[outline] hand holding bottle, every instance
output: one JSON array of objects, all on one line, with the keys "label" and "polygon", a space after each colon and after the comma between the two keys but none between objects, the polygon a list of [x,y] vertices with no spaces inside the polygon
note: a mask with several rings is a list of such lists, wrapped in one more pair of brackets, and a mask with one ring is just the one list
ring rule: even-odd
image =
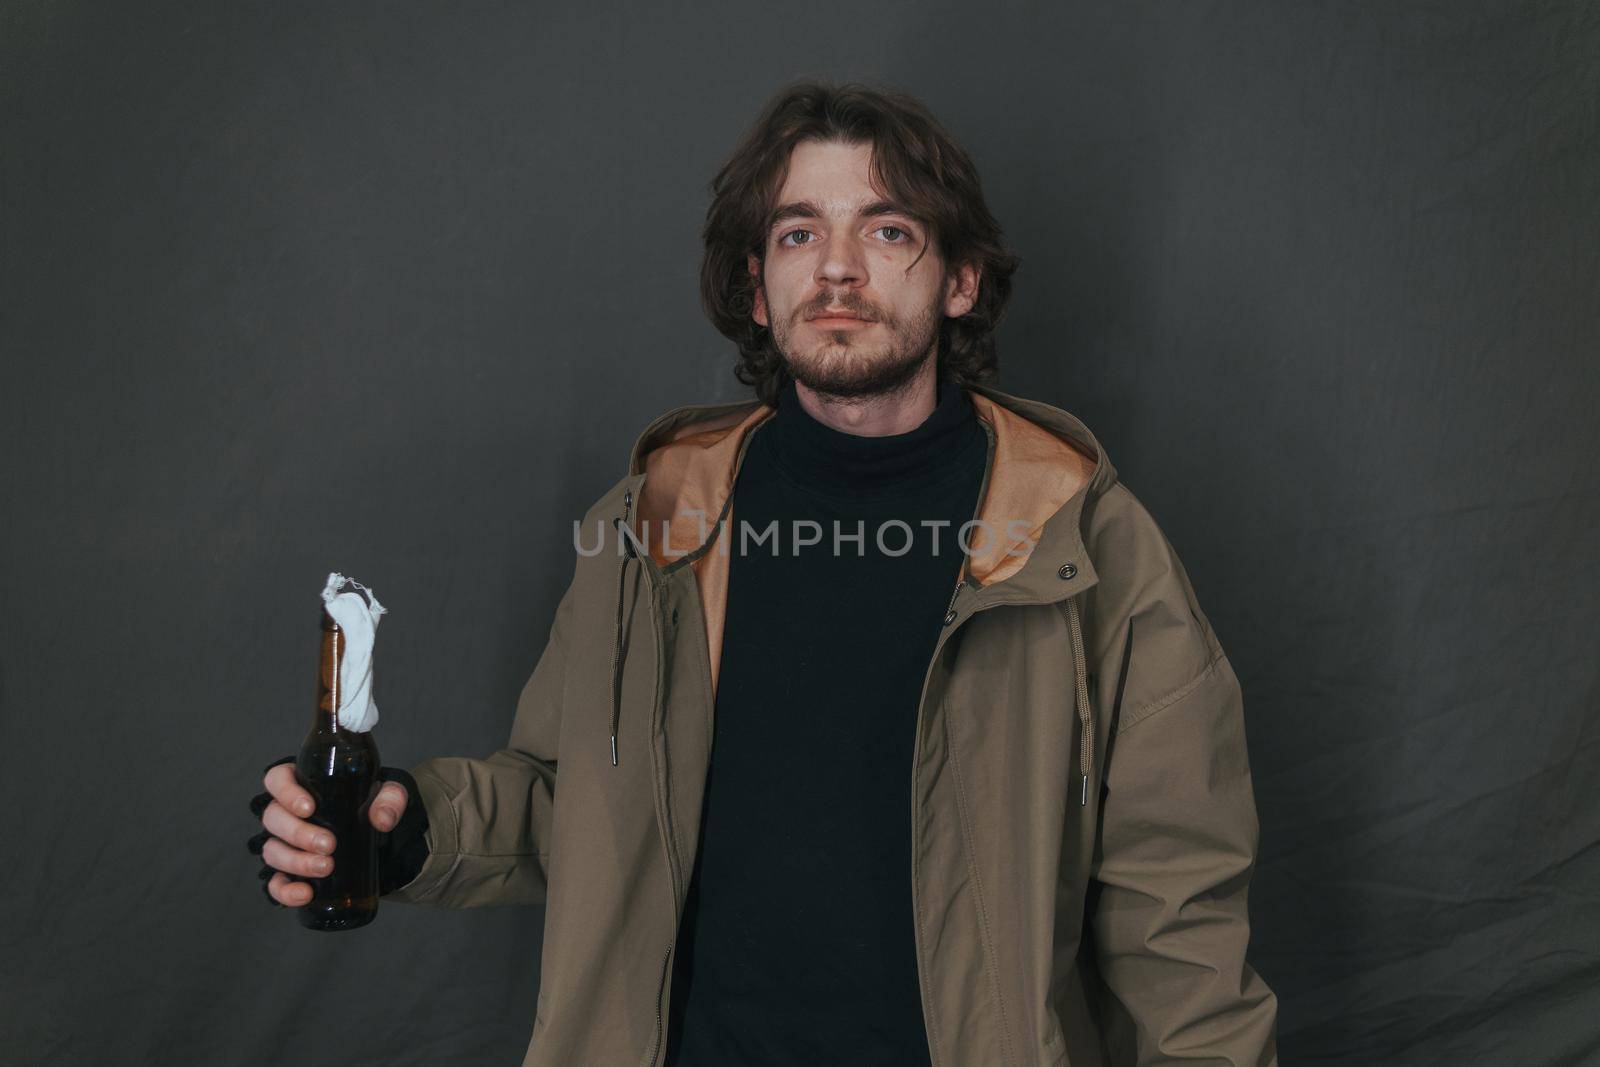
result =
[{"label": "hand holding bottle", "polygon": [[[299,785],[293,772],[294,756],[286,756],[267,767],[263,780],[266,790],[251,800],[251,812],[260,817],[263,830],[248,841],[247,848],[265,861],[260,873],[267,898],[280,905],[294,907],[303,906],[312,899],[312,885],[295,877],[322,878],[332,872],[337,844],[333,832],[308,820],[315,810],[315,799]],[[386,833],[397,828],[410,805],[415,786],[408,773],[397,768],[384,767],[381,777],[385,780],[367,814],[374,829]],[[414,816],[410,823],[417,826],[418,837],[423,826]]]},{"label": "hand holding bottle", "polygon": [[386,610],[367,586],[331,571],[322,589],[319,616],[321,639],[315,714],[297,755],[282,757],[263,770],[264,792],[251,799],[251,813],[261,819],[262,831],[247,840],[247,849],[265,861],[258,873],[266,899],[275,905],[295,907],[302,926],[319,931],[354,930],[374,921],[381,896],[406,886],[418,876],[428,860],[427,817],[415,780],[406,770],[382,766],[372,728],[379,719],[372,692],[374,630]]}]

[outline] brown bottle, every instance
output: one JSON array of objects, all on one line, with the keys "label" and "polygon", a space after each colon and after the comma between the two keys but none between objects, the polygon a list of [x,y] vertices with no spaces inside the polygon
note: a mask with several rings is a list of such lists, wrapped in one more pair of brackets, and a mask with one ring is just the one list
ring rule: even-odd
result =
[{"label": "brown bottle", "polygon": [[379,753],[371,732],[356,732],[339,724],[339,669],[344,653],[345,633],[324,609],[321,613],[322,638],[316,716],[294,762],[297,780],[314,798],[315,809],[307,821],[329,830],[335,837],[334,868],[327,876],[307,878],[314,891],[310,902],[299,908],[301,924],[311,929],[333,931],[353,929],[370,923],[376,916],[379,900],[377,833],[369,819],[370,806],[381,787]]}]

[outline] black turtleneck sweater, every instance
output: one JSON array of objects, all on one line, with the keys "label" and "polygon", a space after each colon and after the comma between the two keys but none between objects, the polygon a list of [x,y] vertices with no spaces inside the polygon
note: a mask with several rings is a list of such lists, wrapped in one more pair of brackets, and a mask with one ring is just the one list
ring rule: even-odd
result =
[{"label": "black turtleneck sweater", "polygon": [[916,718],[925,676],[962,563],[956,531],[976,514],[988,443],[963,388],[941,381],[936,408],[916,430],[874,438],[834,430],[804,412],[791,381],[779,397],[776,414],[754,431],[734,487],[727,606],[701,835],[674,966],[667,1054],[668,1067],[718,1067],[741,1064],[863,1066],[929,1064],[915,954],[911,894],[911,769]]}]

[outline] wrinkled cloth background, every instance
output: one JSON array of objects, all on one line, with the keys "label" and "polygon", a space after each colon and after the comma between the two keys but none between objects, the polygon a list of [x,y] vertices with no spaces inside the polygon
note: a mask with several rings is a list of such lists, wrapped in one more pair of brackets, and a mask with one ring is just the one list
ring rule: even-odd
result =
[{"label": "wrinkled cloth background", "polygon": [[92,4],[27,0],[0,5],[0,772],[5,862],[0,865],[0,1046],[15,1064],[517,1064],[533,1026],[542,920],[538,909],[436,914],[392,904],[359,933],[315,935],[263,903],[244,843],[262,765],[298,746],[313,709],[319,583],[331,568],[362,575],[394,611],[377,646],[378,745],[387,764],[498,748],[572,567],[571,522],[616,478],[638,429],[670,405],[748,396],[697,303],[698,237],[710,177],[770,92],[798,75],[890,82],[920,95],[971,151],[1022,266],[1001,336],[1001,389],[1062,405],[1087,420],[1176,546],[1243,682],[1262,833],[1250,958],[1279,994],[1284,1064],[1575,1064],[1600,1062],[1600,627],[1600,8],[1591,3],[1236,3],[696,5]]}]

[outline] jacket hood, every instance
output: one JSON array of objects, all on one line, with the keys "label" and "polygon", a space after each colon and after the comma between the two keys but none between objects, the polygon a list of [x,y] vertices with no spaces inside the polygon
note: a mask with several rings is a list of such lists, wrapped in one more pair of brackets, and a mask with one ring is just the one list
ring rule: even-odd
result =
[{"label": "jacket hood", "polygon": [[[1086,502],[1116,484],[1116,472],[1099,441],[1080,419],[1059,408],[980,385],[964,387],[990,443],[975,525],[966,538],[967,551],[957,588],[972,587],[972,611],[997,603],[1062,602],[1098,580],[1083,544],[1081,520]],[[648,559],[662,575],[691,566],[701,595],[709,656],[711,690],[715,694],[726,608],[729,539],[718,535],[733,526],[733,488],[751,432],[776,413],[776,408],[756,399],[728,403],[684,405],[655,417],[635,439],[623,483],[622,514],[613,519],[622,534],[624,561],[618,573],[612,675],[612,754],[614,763],[622,660],[623,577],[630,561]]]},{"label": "jacket hood", "polygon": [[[990,440],[990,452],[964,579],[975,587],[990,587],[1021,575],[1035,551],[1082,549],[1077,524],[1083,502],[1113,485],[1118,475],[1100,443],[1081,420],[1060,408],[979,385],[964,387]],[[628,475],[643,478],[632,523],[634,535],[662,570],[703,558],[696,555],[730,519],[732,490],[749,433],[775,413],[773,406],[749,399],[741,402],[685,405],[658,415],[638,436],[629,455]]]}]

